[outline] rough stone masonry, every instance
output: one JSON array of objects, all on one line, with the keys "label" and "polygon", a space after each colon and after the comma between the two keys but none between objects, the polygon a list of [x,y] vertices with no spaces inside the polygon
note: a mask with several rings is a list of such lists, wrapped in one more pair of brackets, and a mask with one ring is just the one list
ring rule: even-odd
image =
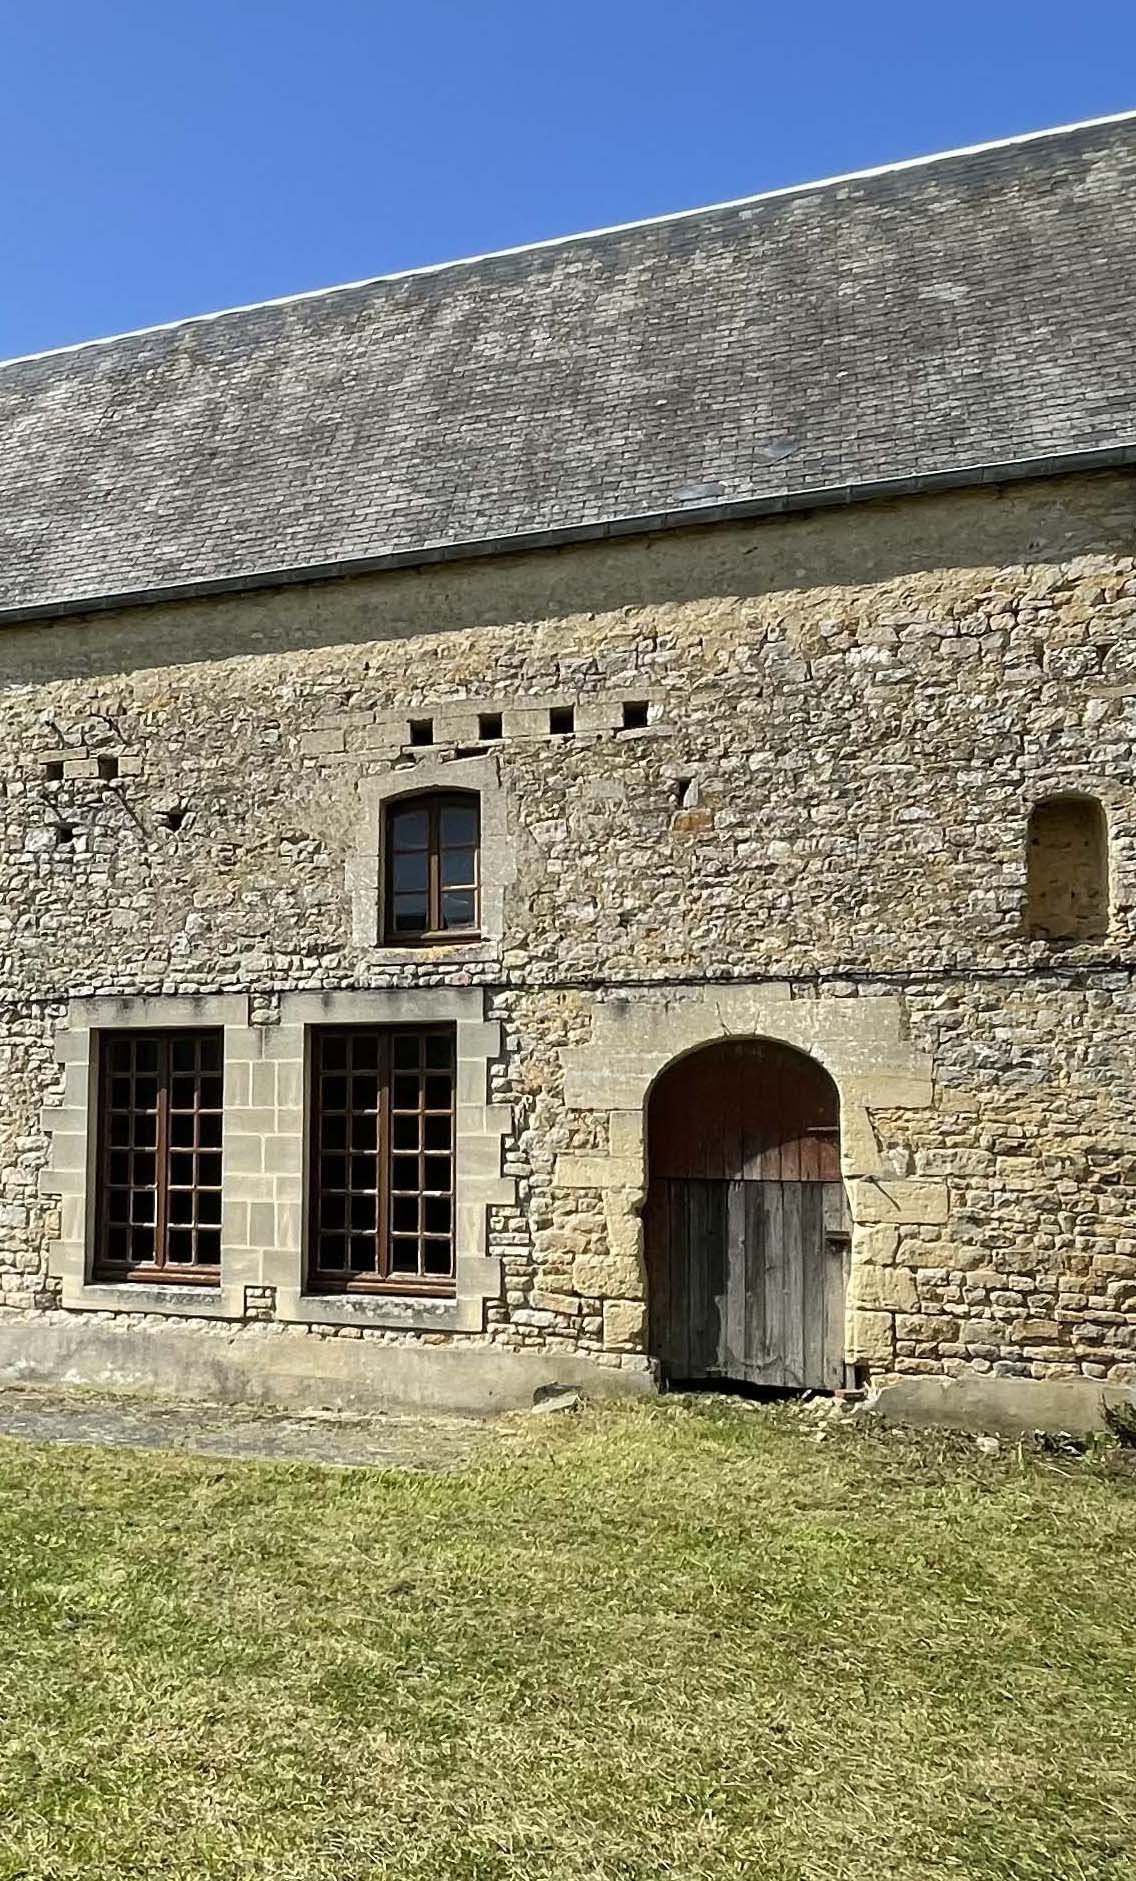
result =
[{"label": "rough stone masonry", "polygon": [[[213,524],[196,539],[195,466],[184,462],[116,571],[113,535],[147,484],[128,401],[177,366],[162,398],[198,413],[234,357],[236,329],[187,323],[169,364],[161,337],[106,356],[104,385],[128,416],[90,433],[92,350],[72,356],[9,368],[25,484],[8,483],[9,554],[24,563],[4,620],[0,826],[0,1375],[343,1406],[413,1400],[487,1409],[556,1381],[631,1392],[655,1385],[643,1226],[646,1104],[664,1065],[722,1036],[777,1039],[820,1060],[840,1090],[841,1164],[853,1225],[845,1327],[849,1377],[906,1383],[905,1405],[939,1415],[1012,1397],[1026,1421],[1092,1422],[1104,1392],[1136,1385],[1136,494],[1132,413],[1104,415],[1111,368],[1045,432],[1040,418],[990,477],[896,462],[897,487],[824,494],[724,489],[676,512],[671,467],[638,500],[642,523],[602,540],[573,495],[540,526],[413,557],[330,535],[249,580],[217,554],[225,514],[242,509],[239,475],[208,497]],[[435,1292],[317,1292],[307,1283],[312,1027],[451,1026],[456,1043],[456,1263],[453,1285]],[[101,1035],[198,1025],[224,1032],[224,1182],[220,1281],[198,1288],[96,1276]],[[458,789],[480,802],[482,916],[477,938],[428,948],[391,944],[382,919],[385,808],[408,791]],[[857,215],[883,217],[888,251],[906,212],[920,228],[931,196],[1006,198],[1053,222],[1055,169],[1071,213],[1132,169],[1132,122],[1018,145],[975,175],[962,158],[850,191]],[[1034,808],[1053,799],[1099,804],[1107,836],[1106,926],[1054,940],[1030,927],[1026,854]],[[88,437],[80,492],[89,568],[20,523],[36,473],[74,455]],[[1024,356],[976,361],[992,399],[1037,374]],[[697,421],[699,390],[663,354],[650,371]],[[306,527],[321,517],[318,438],[303,445]],[[711,474],[737,449],[703,417],[696,462]],[[859,424],[867,478],[879,474],[883,400]],[[944,428],[935,375],[917,387],[913,367],[894,396],[929,401],[928,431]],[[954,348],[965,354],[972,275],[954,273]],[[797,220],[843,214],[829,188],[796,201]],[[245,414],[251,484],[274,438]],[[570,244],[529,268],[571,277],[581,261]],[[735,379],[752,406],[777,394],[743,362]],[[488,329],[466,330],[473,371],[493,352]],[[923,307],[936,278],[924,264],[906,288]],[[673,261],[690,296],[690,228]],[[777,206],[778,232],[793,241],[793,197]],[[367,318],[352,305],[350,344],[366,346]],[[486,470],[483,538],[495,527]]]}]

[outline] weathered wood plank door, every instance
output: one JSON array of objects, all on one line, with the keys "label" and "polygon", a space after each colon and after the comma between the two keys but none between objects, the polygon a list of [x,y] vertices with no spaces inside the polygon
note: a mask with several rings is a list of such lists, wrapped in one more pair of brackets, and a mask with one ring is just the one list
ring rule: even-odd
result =
[{"label": "weathered wood plank door", "polygon": [[837,1090],[823,1067],[803,1054],[769,1041],[727,1041],[697,1052],[664,1072],[651,1096],[648,1123],[649,1187],[644,1219],[653,1353],[672,1380],[722,1379],[780,1388],[836,1389],[845,1383],[844,1317],[849,1217],[839,1166],[839,1116]]}]

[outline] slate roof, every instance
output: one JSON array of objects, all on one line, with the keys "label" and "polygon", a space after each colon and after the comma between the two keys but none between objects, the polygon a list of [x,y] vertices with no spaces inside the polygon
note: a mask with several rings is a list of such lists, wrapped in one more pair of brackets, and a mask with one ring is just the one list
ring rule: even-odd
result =
[{"label": "slate roof", "polygon": [[208,317],[0,365],[0,615],[73,610],[79,604],[456,553],[870,494],[877,485],[973,480],[1014,462],[1038,472],[1071,455],[1088,463],[1136,457],[1133,333],[1136,302],[1136,114],[618,229]]}]

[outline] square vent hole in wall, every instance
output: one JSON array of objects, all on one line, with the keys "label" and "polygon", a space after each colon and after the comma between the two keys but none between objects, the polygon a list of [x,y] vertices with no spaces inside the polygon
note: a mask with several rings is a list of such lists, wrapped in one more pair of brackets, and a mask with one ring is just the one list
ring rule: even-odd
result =
[{"label": "square vent hole in wall", "polygon": [[496,741],[501,739],[503,735],[503,715],[499,712],[483,712],[478,715],[478,731],[479,739],[484,742]]},{"label": "square vent hole in wall", "polygon": [[549,713],[549,734],[561,736],[571,735],[575,728],[575,706],[568,705],[550,708]]},{"label": "square vent hole in wall", "polygon": [[624,701],[622,707],[622,729],[629,730],[646,728],[649,721],[649,703],[645,701]]},{"label": "square vent hole in wall", "polygon": [[409,734],[408,742],[412,747],[425,747],[433,745],[434,727],[432,718],[416,718],[410,720],[408,728]]}]

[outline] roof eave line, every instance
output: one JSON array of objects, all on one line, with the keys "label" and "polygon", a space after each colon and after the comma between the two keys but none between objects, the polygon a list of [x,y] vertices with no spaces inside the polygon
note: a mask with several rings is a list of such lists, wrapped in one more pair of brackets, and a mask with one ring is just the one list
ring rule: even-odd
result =
[{"label": "roof eave line", "polygon": [[979,487],[1136,465],[1136,443],[1013,460],[953,467],[939,471],[802,489],[798,491],[614,517],[544,529],[421,546],[328,562],[287,566],[12,607],[0,607],[0,625],[14,625],[282,587],[315,584],[373,574],[648,535],[727,522],[756,520],[821,508],[835,508],[956,488]]}]

